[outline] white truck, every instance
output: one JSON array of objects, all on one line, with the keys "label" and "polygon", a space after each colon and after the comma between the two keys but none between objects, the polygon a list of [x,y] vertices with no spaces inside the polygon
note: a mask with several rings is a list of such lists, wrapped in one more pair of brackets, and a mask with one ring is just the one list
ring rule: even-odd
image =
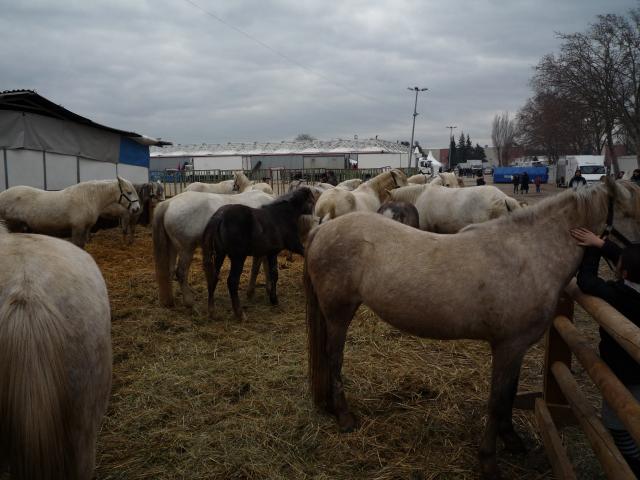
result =
[{"label": "white truck", "polygon": [[557,164],[556,181],[559,186],[566,187],[577,170],[580,170],[582,176],[589,183],[598,182],[603,175],[607,175],[604,163],[604,155],[571,155],[559,159]]}]

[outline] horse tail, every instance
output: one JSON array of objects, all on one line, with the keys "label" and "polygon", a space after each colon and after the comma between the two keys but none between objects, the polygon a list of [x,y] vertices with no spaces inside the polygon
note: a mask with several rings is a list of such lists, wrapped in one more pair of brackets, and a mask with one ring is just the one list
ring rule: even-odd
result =
[{"label": "horse tail", "polygon": [[159,301],[162,306],[173,306],[173,296],[171,280],[171,269],[172,265],[170,265],[171,251],[174,248],[168,235],[164,223],[164,218],[169,204],[166,202],[161,202],[156,208],[152,221],[153,254],[154,258],[156,277],[158,283],[159,293]]},{"label": "horse tail", "polygon": [[[305,254],[303,277],[307,303],[306,309],[308,340],[308,358],[310,386],[313,400],[315,405],[322,408],[329,406],[331,391],[329,371],[329,362],[327,348],[327,324],[326,319],[320,308],[317,296],[309,275],[308,268],[309,256]],[[307,244],[307,254],[318,230],[311,231]]]},{"label": "horse tail", "polygon": [[64,328],[65,317],[55,307],[40,300],[44,295],[36,290],[36,295],[29,295],[14,288],[0,307],[0,419],[0,445],[7,449],[11,470],[17,479],[43,479],[77,478],[74,450],[70,440],[71,401],[64,359],[64,350],[66,339]]}]

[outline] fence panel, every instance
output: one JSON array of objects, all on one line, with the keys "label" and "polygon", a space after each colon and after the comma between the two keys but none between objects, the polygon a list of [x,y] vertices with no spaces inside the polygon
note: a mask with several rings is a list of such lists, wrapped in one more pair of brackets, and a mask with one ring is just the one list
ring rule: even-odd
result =
[{"label": "fence panel", "polygon": [[[576,418],[582,427],[607,477],[618,479],[635,479],[634,475],[617,448],[610,434],[580,390],[570,370],[571,358],[573,354],[599,389],[603,397],[615,412],[636,442],[640,444],[640,405],[623,383],[619,380],[572,323],[574,301],[579,304],[637,360],[640,349],[640,329],[603,300],[583,294],[573,280],[566,289],[566,294],[559,303],[556,317],[547,335],[543,398],[536,401],[536,418],[543,437],[546,450],[556,475],[561,478],[573,478],[564,465],[566,453],[557,440],[556,426],[566,423],[566,408],[571,408],[572,416]],[[543,415],[548,408],[549,416]]]},{"label": "fence panel", "polygon": [[[327,180],[326,176],[329,171],[333,172],[338,182],[358,178],[365,181],[383,172],[391,169],[391,167],[384,167],[380,168],[350,169],[335,169],[319,168],[297,169],[272,168],[268,169],[257,169],[244,172],[251,181],[268,183],[273,190],[275,195],[281,195],[289,191],[289,184],[294,180],[302,180],[310,184],[319,183]],[[170,197],[183,192],[190,183],[198,182],[207,183],[215,183],[232,179],[234,170],[176,170],[171,169],[163,171],[150,171],[150,180],[159,181],[164,185],[166,197]],[[418,172],[414,168],[403,168],[401,169],[408,177]]]}]

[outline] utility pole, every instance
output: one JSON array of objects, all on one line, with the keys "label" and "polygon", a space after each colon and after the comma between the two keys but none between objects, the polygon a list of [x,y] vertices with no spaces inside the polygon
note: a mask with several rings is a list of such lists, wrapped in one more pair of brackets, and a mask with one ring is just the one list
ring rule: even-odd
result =
[{"label": "utility pole", "polygon": [[[413,124],[412,128],[411,141],[409,150],[408,161],[408,167],[411,168],[411,163],[414,145],[414,136],[416,116],[418,115],[417,110],[417,105],[418,93],[422,91],[427,91],[429,88],[420,88],[416,86],[414,87],[407,87],[408,90],[415,91],[415,98],[413,118]],[[418,166],[416,158],[416,169]]]},{"label": "utility pole", "polygon": [[455,129],[458,127],[456,126],[446,126],[445,128],[451,129],[450,130],[450,134],[449,153],[449,159],[448,164],[449,162],[449,169],[453,170],[451,154],[451,143],[453,140],[453,129]]}]

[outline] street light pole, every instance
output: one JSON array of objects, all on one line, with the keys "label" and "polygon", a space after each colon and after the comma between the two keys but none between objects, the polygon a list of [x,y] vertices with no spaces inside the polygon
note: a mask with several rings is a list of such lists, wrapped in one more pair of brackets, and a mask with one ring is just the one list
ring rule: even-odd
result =
[{"label": "street light pole", "polygon": [[449,161],[448,161],[450,170],[453,170],[451,154],[451,143],[453,139],[453,129],[455,129],[458,127],[456,126],[446,126],[445,128],[451,129],[450,130],[450,134],[449,153]]},{"label": "street light pole", "polygon": [[[416,116],[418,115],[417,110],[417,105],[418,93],[422,91],[427,91],[429,88],[420,88],[416,86],[414,87],[407,87],[408,90],[415,91],[415,99],[413,117],[413,121],[411,139],[408,158],[408,167],[411,168],[411,162],[414,144],[414,136]],[[416,158],[416,168],[418,167],[418,163]]]}]

